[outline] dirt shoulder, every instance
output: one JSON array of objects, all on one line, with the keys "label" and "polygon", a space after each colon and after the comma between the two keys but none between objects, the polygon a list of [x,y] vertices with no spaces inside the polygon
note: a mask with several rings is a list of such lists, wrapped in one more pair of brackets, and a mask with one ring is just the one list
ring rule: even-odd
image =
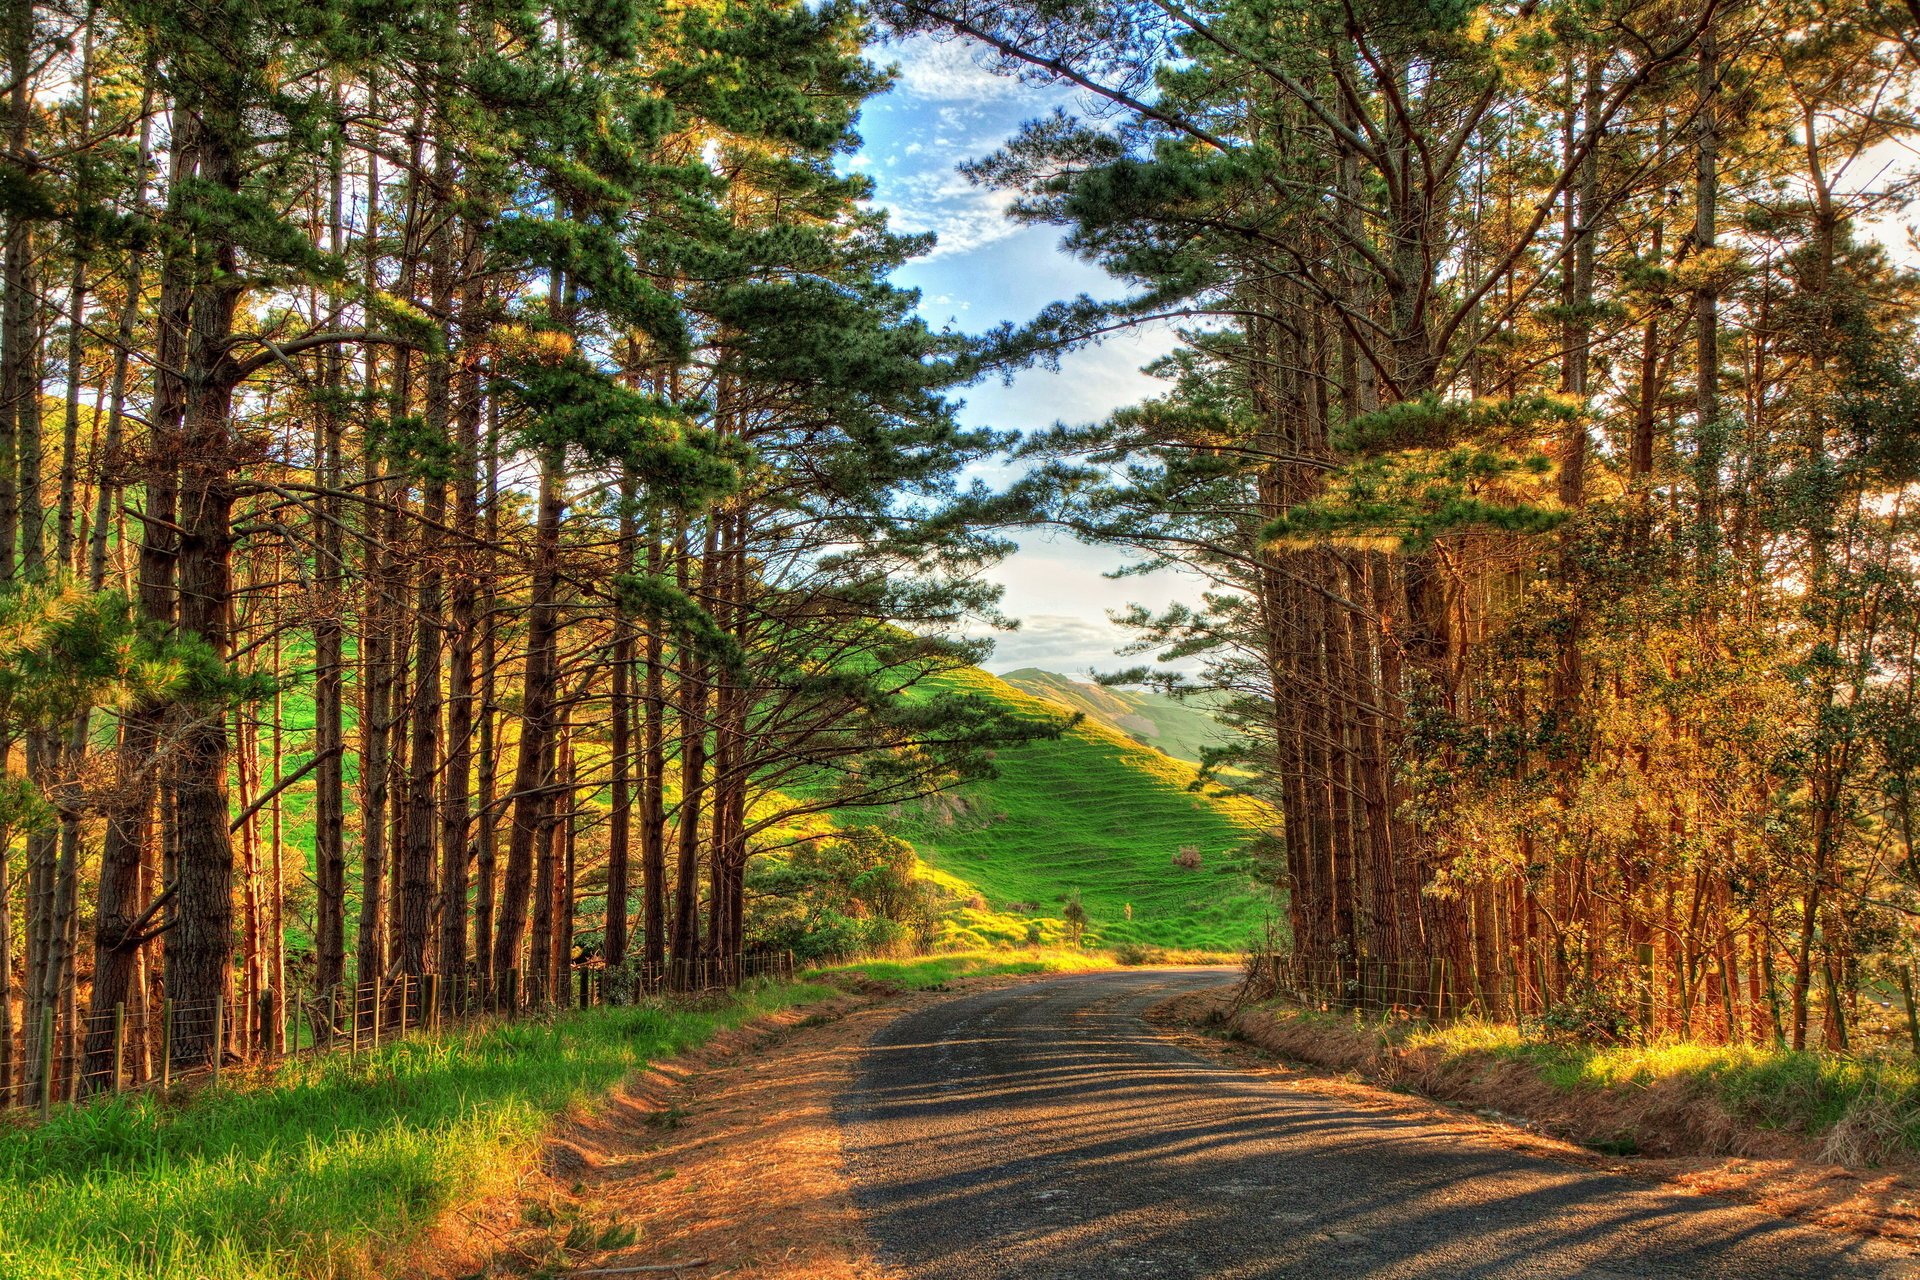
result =
[{"label": "dirt shoulder", "polygon": [[[1507,1073],[1426,1072],[1358,1051],[1358,1040],[1273,1017],[1257,1009],[1234,1014],[1225,989],[1175,997],[1151,1009],[1148,1019],[1185,1046],[1293,1088],[1338,1098],[1349,1105],[1405,1116],[1471,1138],[1572,1163],[1660,1181],[1681,1190],[1743,1203],[1822,1227],[1920,1246],[1920,1171],[1907,1167],[1863,1169],[1821,1162],[1787,1134],[1734,1130],[1725,1114],[1680,1113],[1680,1099],[1646,1098],[1633,1105],[1603,1104]],[[1615,1140],[1623,1135],[1637,1137],[1641,1150],[1681,1150],[1657,1156],[1615,1156],[1582,1144]]]},{"label": "dirt shoulder", "polygon": [[[897,1280],[897,1273],[875,1262],[845,1176],[832,1100],[849,1083],[855,1059],[876,1029],[902,1012],[952,997],[953,991],[900,992],[869,984],[869,989],[765,1018],[715,1038],[699,1050],[649,1069],[588,1114],[566,1120],[550,1136],[537,1168],[526,1173],[512,1193],[450,1216],[401,1274],[413,1280],[523,1276],[620,1276],[756,1277],[765,1280]],[[964,983],[968,991],[996,983],[989,980]]]}]

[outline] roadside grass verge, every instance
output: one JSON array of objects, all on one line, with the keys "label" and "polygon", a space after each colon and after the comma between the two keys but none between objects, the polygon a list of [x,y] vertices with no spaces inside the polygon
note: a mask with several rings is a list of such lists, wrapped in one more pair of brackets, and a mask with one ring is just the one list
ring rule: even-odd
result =
[{"label": "roadside grass verge", "polygon": [[1179,964],[1237,964],[1241,957],[1221,952],[1131,946],[1111,951],[1058,948],[961,950],[903,959],[867,959],[809,969],[801,977],[829,982],[853,980],[886,984],[904,990],[925,990],[941,987],[965,978],[1101,971],[1136,965]]},{"label": "roadside grass verge", "polygon": [[531,1164],[542,1136],[558,1115],[587,1108],[644,1065],[696,1047],[721,1030],[833,994],[816,983],[753,986],[714,1006],[601,1008],[404,1040],[352,1059],[336,1053],[286,1063],[258,1082],[167,1099],[133,1095],[60,1112],[46,1125],[0,1131],[0,1279],[9,1280],[265,1280],[376,1276],[383,1258],[420,1238],[443,1214],[508,1185]]},{"label": "roadside grass verge", "polygon": [[1096,971],[1118,967],[1118,962],[1105,952],[1046,948],[1020,951],[1008,950],[973,950],[935,953],[930,955],[900,959],[867,959],[825,966],[801,973],[803,980],[821,980],[829,983],[862,981],[887,985],[904,990],[931,990],[964,978]]},{"label": "roadside grass verge", "polygon": [[1576,1140],[1623,1154],[1790,1154],[1854,1166],[1920,1159],[1920,1063],[1903,1056],[1848,1056],[1759,1045],[1718,1045],[1665,1039],[1643,1044],[1597,1045],[1542,1038],[1510,1025],[1470,1020],[1438,1027],[1419,1022],[1267,1005],[1242,1013],[1234,1030],[1284,1056],[1344,1069],[1426,1094],[1541,1120]]}]

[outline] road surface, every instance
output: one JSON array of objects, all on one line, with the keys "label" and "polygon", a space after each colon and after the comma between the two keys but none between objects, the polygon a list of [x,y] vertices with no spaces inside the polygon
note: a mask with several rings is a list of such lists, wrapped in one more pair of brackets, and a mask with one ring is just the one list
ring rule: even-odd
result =
[{"label": "road surface", "polygon": [[1467,1139],[1408,1118],[1366,1111],[1198,1057],[1152,1031],[1138,1015],[1163,997],[1221,984],[1221,971],[1125,971],[1055,978],[956,999],[901,1017],[877,1034],[838,1106],[855,1193],[883,1258],[917,1280],[1110,1280],[1138,1276],[1165,1280],[1529,1278],[1743,1280],[1920,1277],[1920,1266],[1890,1247],[1797,1224],[1762,1212]]}]

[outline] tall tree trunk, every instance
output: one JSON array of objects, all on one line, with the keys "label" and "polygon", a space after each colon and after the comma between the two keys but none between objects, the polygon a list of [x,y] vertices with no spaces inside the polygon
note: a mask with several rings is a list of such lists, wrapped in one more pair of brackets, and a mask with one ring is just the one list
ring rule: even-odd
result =
[{"label": "tall tree trunk", "polygon": [[498,479],[500,438],[497,401],[489,400],[486,408],[488,423],[485,445],[485,549],[481,555],[482,625],[480,652],[480,691],[478,711],[478,756],[475,774],[476,788],[474,938],[474,952],[478,983],[484,996],[492,992],[499,975],[493,966],[498,818],[495,807],[497,757],[496,730],[497,649],[499,618],[498,588],[495,568],[499,531]]},{"label": "tall tree trunk", "polygon": [[[634,630],[627,617],[616,618],[612,658],[610,712],[612,718],[609,834],[603,960],[608,969],[624,964],[628,948],[630,846],[632,821],[632,796],[631,779],[633,700],[631,692],[635,654]],[[636,487],[630,467],[622,470],[618,563],[623,574],[632,572],[637,523]]]},{"label": "tall tree trunk", "polygon": [[[378,980],[385,970],[384,887],[390,766],[392,604],[388,597],[385,540],[377,531],[387,523],[380,509],[368,508],[365,517],[369,538],[365,547],[362,622],[359,647],[361,663],[360,758],[359,764],[361,856],[359,912],[356,943],[356,984]],[[365,149],[368,197],[365,236],[365,284],[370,293],[380,288],[378,253],[381,181],[376,142],[370,138]],[[373,441],[367,440],[363,452],[365,490],[377,498],[391,498],[391,484],[378,479],[383,467]],[[369,345],[364,358],[363,393],[370,396],[380,383],[378,353]],[[368,89],[370,117],[380,94],[377,82]]]},{"label": "tall tree trunk", "polygon": [[[456,380],[454,529],[457,552],[452,556],[448,617],[449,636],[446,765],[443,782],[441,844],[443,898],[439,968],[450,983],[464,983],[466,976],[471,815],[469,789],[473,765],[476,574],[470,569],[478,527],[479,422],[482,409],[477,356],[470,350],[462,350]],[[463,298],[463,311],[477,312],[483,295],[478,283],[480,238],[469,233],[467,286]]]},{"label": "tall tree trunk", "polygon": [[[640,806],[644,945],[644,958],[650,972],[658,973],[665,961],[667,936],[664,785],[666,766],[665,736],[666,674],[662,620],[656,612],[645,618],[642,766]],[[664,568],[660,512],[656,508],[649,516],[647,559],[648,574],[658,579]]]},{"label": "tall tree trunk", "polygon": [[496,978],[518,968],[518,956],[526,938],[536,844],[543,833],[548,808],[546,786],[557,682],[559,530],[564,504],[564,452],[556,445],[543,452],[524,670],[520,739],[513,788],[513,816],[500,899],[499,924],[494,940],[493,963]]},{"label": "tall tree trunk", "polygon": [[[218,238],[198,251],[200,268],[191,308],[186,365],[185,446],[181,471],[178,570],[180,628],[222,666],[230,659],[235,456],[229,418],[235,383],[229,353],[236,309],[244,286],[233,243]],[[178,838],[175,923],[166,936],[168,986],[177,1008],[208,1013],[226,994],[232,947],[233,850],[229,833],[228,739],[224,693],[191,703],[175,775]],[[236,147],[244,126],[237,103],[211,102],[202,107],[198,178],[207,189],[237,195],[243,173]],[[176,1030],[173,1047],[176,1065],[199,1065],[218,1051],[211,1023],[188,1017]]]},{"label": "tall tree trunk", "polygon": [[[162,764],[160,747],[167,706],[147,701],[123,716],[112,801],[108,806],[95,913],[91,1035],[86,1050],[87,1073],[93,1077],[110,1064],[111,1038],[104,1021],[118,1005],[131,1001],[147,931],[141,925],[147,910],[147,867],[152,861],[159,826],[154,819]],[[163,259],[155,323],[156,367],[145,460],[144,506],[137,566],[139,615],[163,632],[175,624],[174,566],[177,555],[179,435],[184,414],[186,389],[178,373],[184,366],[192,287],[191,262],[184,249],[175,246]],[[173,127],[168,168],[178,181],[196,172],[194,116],[183,113]],[[128,295],[121,319],[122,349],[116,354],[116,411],[125,390],[126,354],[138,301],[137,262],[128,268]],[[104,526],[96,528],[96,541],[104,541]]]},{"label": "tall tree trunk", "polygon": [[[699,952],[699,856],[702,812],[705,801],[709,692],[700,658],[689,635],[682,634],[680,646],[679,685],[680,750],[681,778],[672,952],[675,984],[686,985],[692,981],[692,965]],[[681,592],[691,591],[690,561],[693,557],[682,536],[676,570]],[[708,519],[701,562],[703,579],[714,558],[716,530],[714,522]]]},{"label": "tall tree trunk", "polygon": [[[339,496],[345,473],[344,444],[340,402],[345,385],[345,352],[330,346],[320,354],[321,389],[315,422],[314,483],[322,492],[316,499],[316,607],[313,629],[315,656],[315,876],[315,993],[325,1010],[321,1034],[331,1036],[338,1014],[339,989],[345,978],[346,855],[345,828],[344,636],[347,605],[347,579],[343,505]],[[329,154],[328,235],[329,249],[337,258],[344,250],[344,156],[337,140]],[[336,303],[330,309],[329,326],[338,330],[341,310]],[[335,113],[342,109],[336,92]]]}]

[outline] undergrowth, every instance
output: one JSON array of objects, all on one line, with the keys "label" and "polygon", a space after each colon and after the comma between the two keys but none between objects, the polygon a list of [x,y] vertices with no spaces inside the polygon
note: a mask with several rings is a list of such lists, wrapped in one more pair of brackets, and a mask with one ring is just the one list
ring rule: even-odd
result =
[{"label": "undergrowth", "polygon": [[1642,1044],[1590,1045],[1529,1035],[1522,1027],[1470,1019],[1434,1028],[1422,1022],[1276,1008],[1273,1012],[1292,1021],[1340,1026],[1372,1036],[1380,1047],[1430,1055],[1441,1065],[1515,1061],[1530,1067],[1545,1084],[1561,1092],[1610,1091],[1625,1093],[1665,1085],[1717,1102],[1731,1117],[1756,1128],[1778,1130],[1821,1141],[1821,1155],[1841,1163],[1874,1163],[1884,1158],[1920,1156],[1920,1064],[1905,1056],[1849,1056],[1760,1045],[1721,1045],[1662,1039]]},{"label": "undergrowth", "polygon": [[590,1105],[645,1064],[693,1048],[718,1031],[830,993],[818,984],[757,985],[714,1007],[686,1008],[655,1004],[594,1010],[404,1040],[351,1059],[342,1053],[291,1061],[261,1081],[168,1099],[140,1094],[55,1113],[49,1124],[0,1131],[0,1277],[9,1280],[247,1280],[375,1275],[384,1255],[416,1239],[443,1214],[503,1186],[529,1166],[541,1136],[557,1115]]}]

